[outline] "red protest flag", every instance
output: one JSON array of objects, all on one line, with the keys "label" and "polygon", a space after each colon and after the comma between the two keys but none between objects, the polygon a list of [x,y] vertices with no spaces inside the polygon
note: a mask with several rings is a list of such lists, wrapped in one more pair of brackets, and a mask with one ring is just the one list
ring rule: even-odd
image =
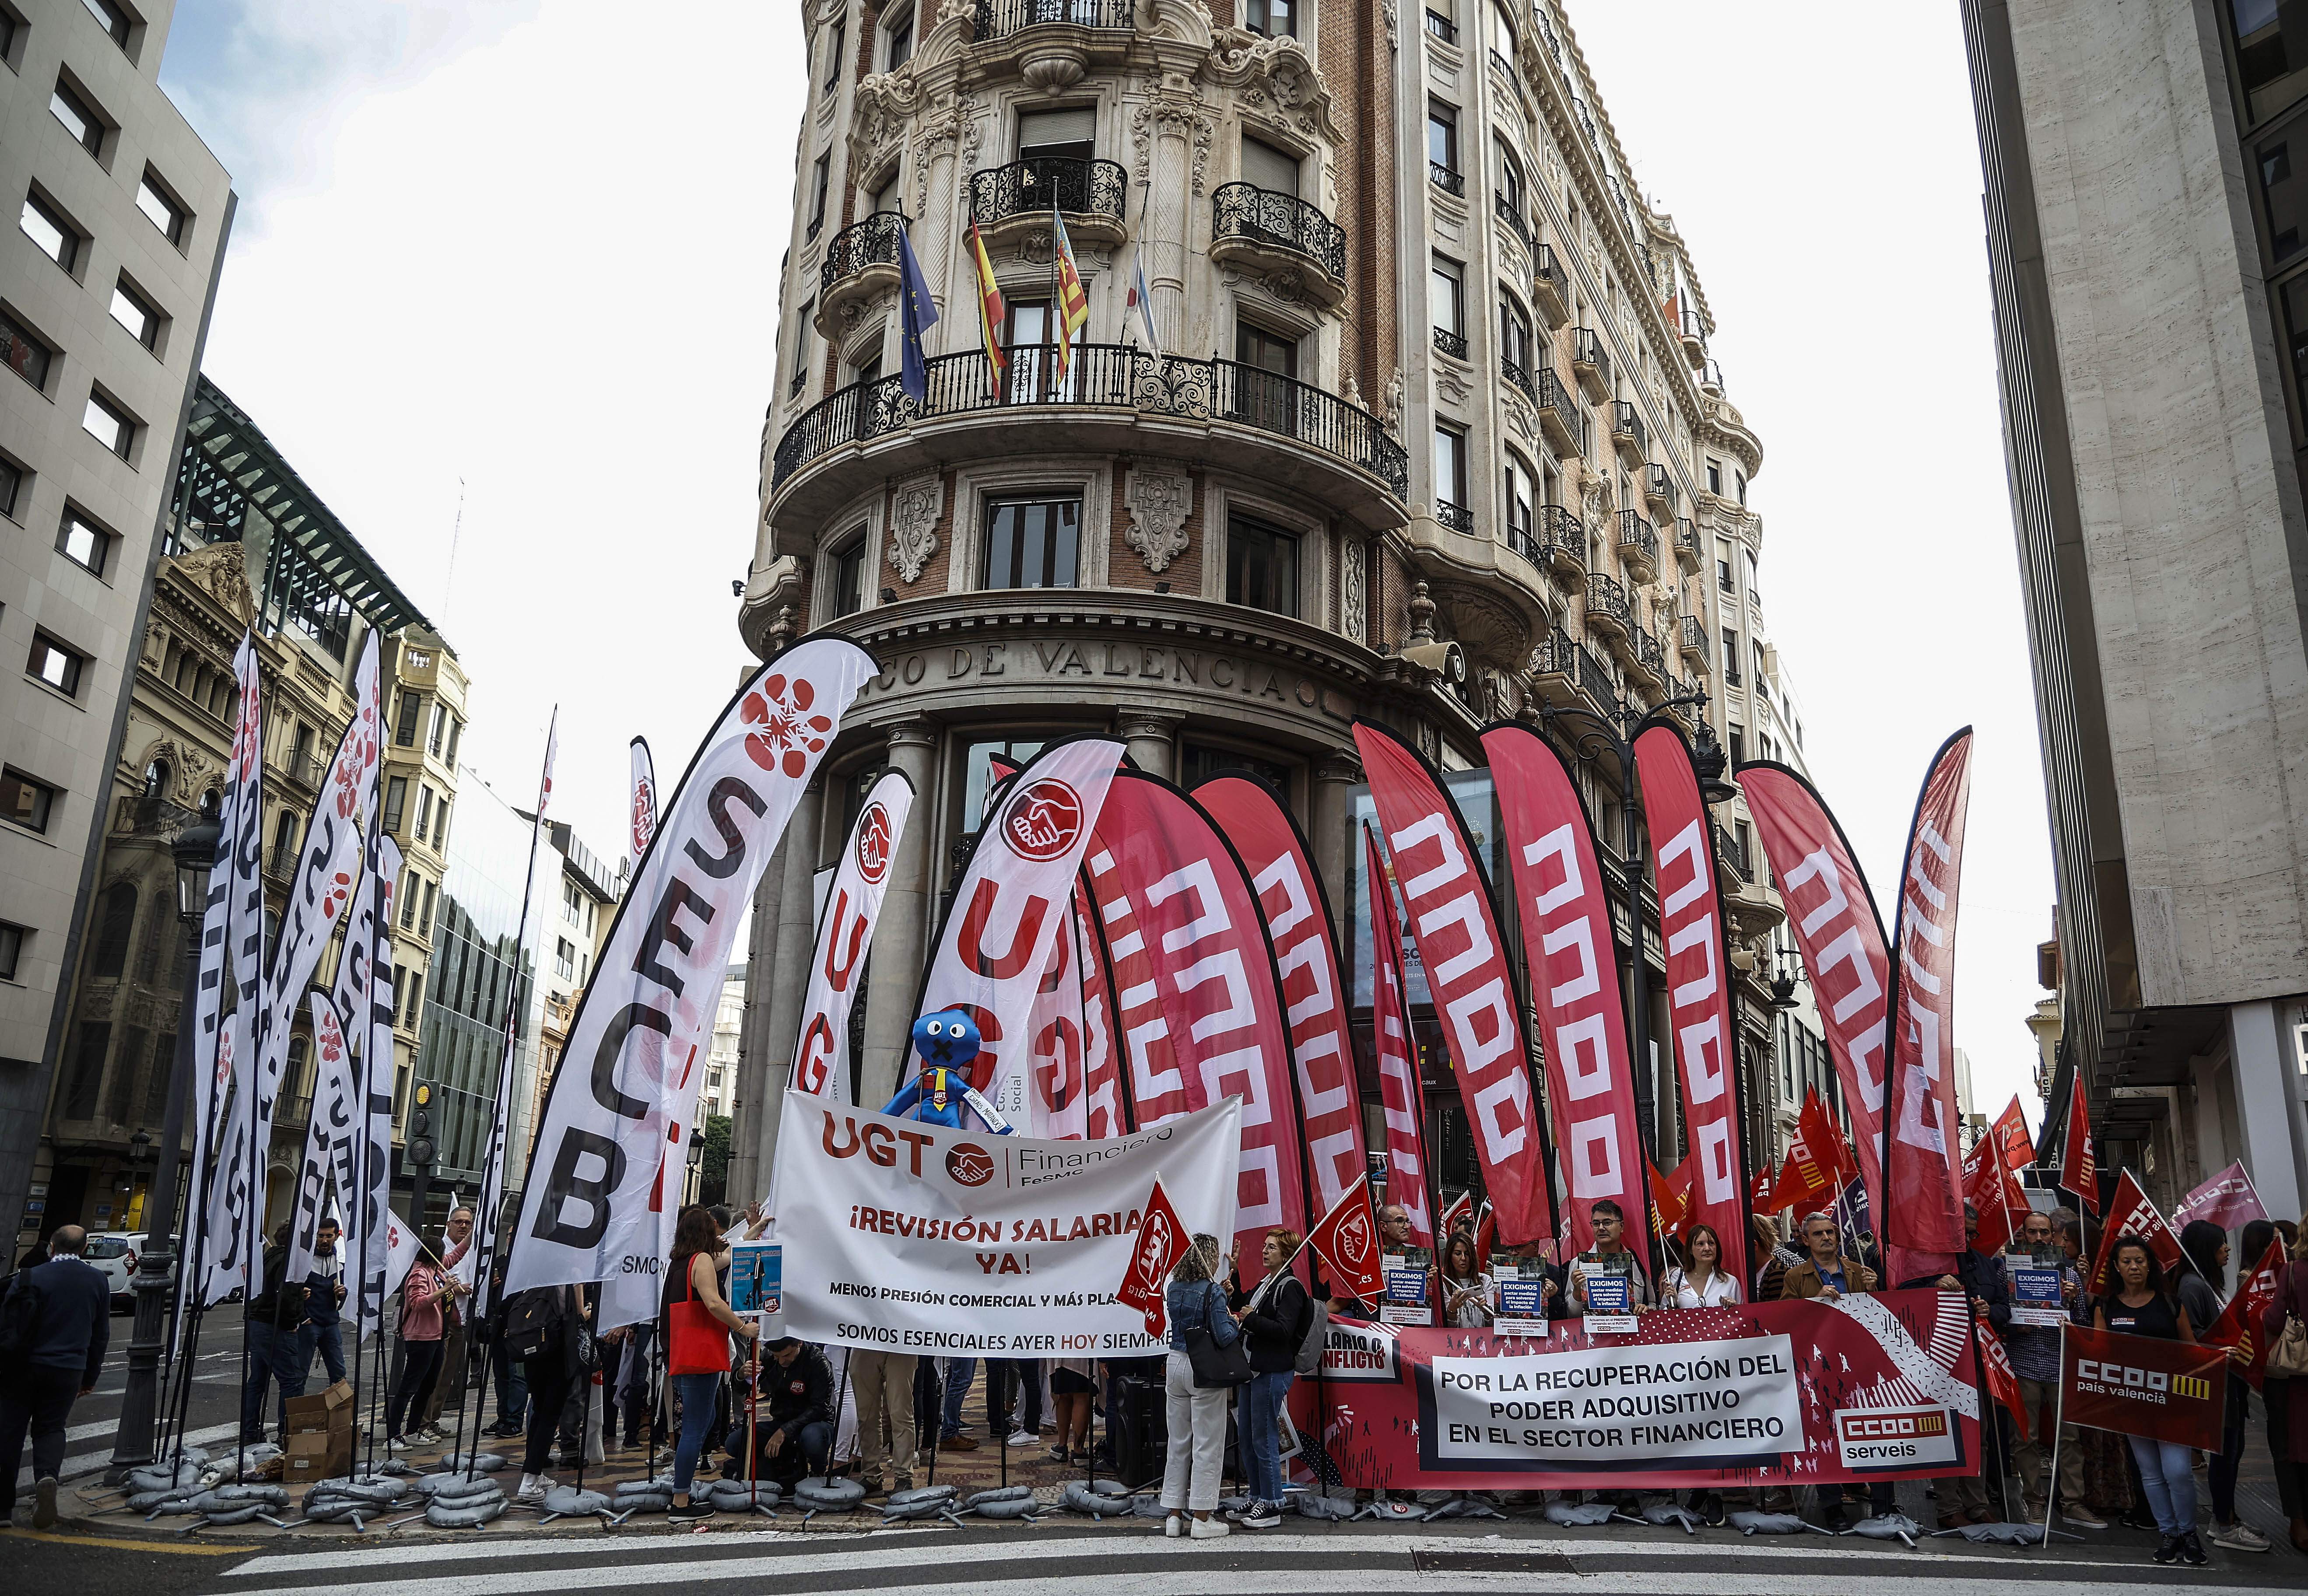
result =
[{"label": "red protest flag", "polygon": [[1672,1177],[1665,1176],[1646,1158],[1644,1162],[1647,1177],[1651,1223],[1654,1233],[1663,1240],[1681,1233],[1688,1217],[1688,1188],[1679,1193]]},{"label": "red protest flag", "polygon": [[2088,1102],[2080,1071],[2071,1073],[2072,1092],[2062,1160],[2062,1187],[2078,1197],[2088,1213],[2096,1219],[2100,1216],[2097,1175],[2091,1137]]},{"label": "red protest flag", "polygon": [[2176,1206],[2172,1222],[2180,1229],[2196,1219],[2207,1220],[2225,1230],[2237,1228],[2253,1220],[2269,1218],[2247,1172],[2238,1160],[2187,1195]]},{"label": "red protest flag", "polygon": [[1378,1257],[1376,1224],[1367,1181],[1352,1184],[1309,1233],[1305,1243],[1322,1263],[1334,1288],[1343,1295],[1374,1303],[1382,1292],[1384,1284]]},{"label": "red protest flag", "polygon": [[1471,1190],[1465,1190],[1446,1207],[1436,1233],[1438,1247],[1445,1243],[1450,1236],[1461,1227],[1471,1225],[1474,1213],[1474,1202]]},{"label": "red protest flag", "polygon": [[1791,1142],[1775,1196],[1778,1206],[1793,1206],[1804,1214],[1821,1199],[1831,1197],[1837,1187],[1811,1148],[1800,1130]]},{"label": "red protest flag", "polygon": [[2010,1412],[2017,1427],[2018,1438],[2024,1443],[2030,1438],[2030,1421],[2015,1372],[2003,1343],[1989,1324],[1982,1319],[1975,1323],[1981,1365],[1989,1394]]},{"label": "red protest flag", "polygon": [[1776,1201],[1774,1191],[1776,1184],[1775,1172],[1767,1167],[1757,1173],[1750,1187],[1750,1207],[1752,1212],[1758,1214],[1774,1214],[1784,1206]]},{"label": "red protest flag", "polygon": [[2241,1348],[2247,1359],[2239,1371],[2255,1390],[2263,1387],[2268,1345],[2259,1328],[2279,1291],[2286,1257],[2280,1236],[2273,1237],[2257,1264],[2251,1269],[2220,1317],[2208,1329],[2198,1333],[2198,1342],[2212,1346]]},{"label": "red protest flag", "polygon": [[2221,1448],[2226,1409],[2226,1355],[2223,1349],[2070,1325],[2063,1333],[2061,1404],[2063,1422],[2151,1438],[2215,1453]]},{"label": "red protest flag", "polygon": [[1158,1173],[1146,1201],[1130,1266],[1116,1295],[1118,1301],[1142,1311],[1150,1337],[1167,1338],[1166,1289],[1169,1277],[1190,1244],[1189,1234],[1163,1188]]},{"label": "red protest flag", "polygon": [[1798,1116],[1798,1126],[1804,1143],[1815,1159],[1830,1170],[1834,1185],[1839,1188],[1859,1172],[1857,1163],[1823,1097],[1814,1089],[1808,1094]]},{"label": "red protest flag", "polygon": [[1487,1272],[1490,1267],[1491,1256],[1496,1240],[1496,1215],[1493,1206],[1486,1198],[1481,1206],[1476,1223],[1475,1241],[1477,1271]]},{"label": "red protest flag", "polygon": [[2004,1165],[2014,1170],[2023,1168],[2036,1161],[2033,1140],[2028,1132],[2019,1098],[2016,1094],[2005,1109],[1997,1116],[1991,1128],[1993,1137],[2001,1148]]},{"label": "red protest flag", "polygon": [[1993,1136],[1983,1137],[1965,1157],[1965,1201],[1978,1212],[1980,1227],[1976,1245],[1982,1253],[1995,1253],[2007,1245],[2030,1206],[2024,1189],[2017,1182],[2016,1171],[1998,1156],[1999,1144]]},{"label": "red protest flag", "polygon": [[2105,1294],[2109,1289],[2109,1266],[2114,1242],[2129,1236],[2138,1236],[2148,1242],[2159,1265],[2167,1272],[2180,1266],[2183,1256],[2178,1239],[2129,1170],[2123,1171],[2103,1227],[2088,1287],[2095,1294]]}]

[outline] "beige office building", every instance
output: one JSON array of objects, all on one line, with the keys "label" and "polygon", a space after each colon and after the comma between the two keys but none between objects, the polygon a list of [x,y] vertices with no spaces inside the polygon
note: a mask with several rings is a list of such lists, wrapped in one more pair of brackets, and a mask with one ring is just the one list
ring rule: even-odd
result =
[{"label": "beige office building", "polygon": [[0,5],[0,199],[14,219],[0,241],[0,514],[9,524],[0,545],[0,1216],[38,1223],[44,1209],[28,1208],[34,1146],[65,1041],[69,974],[79,961],[81,919],[113,792],[112,754],[124,727],[164,513],[234,204],[229,177],[157,84],[172,0],[8,0]]}]

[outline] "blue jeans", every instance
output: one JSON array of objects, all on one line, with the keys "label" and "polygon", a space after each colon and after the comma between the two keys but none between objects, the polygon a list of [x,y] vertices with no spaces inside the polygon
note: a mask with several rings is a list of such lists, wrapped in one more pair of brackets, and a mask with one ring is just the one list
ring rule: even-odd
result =
[{"label": "blue jeans", "polygon": [[1244,1447],[1244,1461],[1251,1496],[1257,1500],[1279,1505],[1284,1498],[1284,1481],[1279,1454],[1279,1416],[1294,1377],[1290,1370],[1255,1373],[1244,1389],[1239,1422],[1240,1437]]},{"label": "blue jeans", "polygon": [[[954,1359],[949,1360],[942,1422],[942,1437],[951,1440],[961,1433],[962,1407],[968,1389],[976,1373],[976,1359]],[[996,1435],[994,1438],[998,1444],[1003,1437]],[[989,1403],[992,1398],[989,1384]]]},{"label": "blue jeans", "polygon": [[243,1393],[241,1423],[243,1437],[253,1440],[263,1438],[265,1393],[268,1378],[278,1384],[279,1394],[278,1409],[280,1427],[285,1432],[287,1400],[305,1394],[306,1366],[310,1358],[301,1330],[284,1332],[269,1324],[251,1320],[246,1323],[248,1369]]},{"label": "blue jeans", "polygon": [[676,1375],[670,1377],[682,1406],[681,1426],[675,1452],[674,1478],[676,1494],[687,1494],[690,1489],[696,1465],[718,1408],[719,1388],[722,1376],[717,1373]]},{"label": "blue jeans", "polygon": [[340,1322],[332,1321],[326,1324],[308,1324],[300,1333],[302,1346],[297,1360],[300,1371],[308,1373],[315,1350],[319,1352],[332,1385],[343,1381],[346,1377],[346,1364],[343,1353]]},{"label": "blue jeans", "polygon": [[2196,1527],[2196,1497],[2192,1477],[2192,1455],[2191,1447],[2131,1435],[2129,1441],[2153,1515],[2161,1532],[2171,1537],[2192,1533]]},{"label": "blue jeans", "polygon": [[524,1366],[512,1358],[508,1344],[501,1335],[492,1344],[491,1352],[497,1393],[497,1410],[500,1427],[514,1430],[525,1429],[529,1394]]}]

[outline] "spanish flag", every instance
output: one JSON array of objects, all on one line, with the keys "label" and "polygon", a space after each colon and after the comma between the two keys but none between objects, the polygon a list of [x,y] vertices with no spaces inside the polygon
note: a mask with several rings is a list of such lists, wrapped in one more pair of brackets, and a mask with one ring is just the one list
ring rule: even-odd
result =
[{"label": "spanish flag", "polygon": [[1006,306],[974,219],[968,227],[968,238],[977,280],[981,314],[981,339],[989,365],[990,393],[1000,395],[1007,362],[1006,353],[1001,342],[1001,330],[1006,318]]},{"label": "spanish flag", "polygon": [[1058,348],[1055,363],[1056,379],[1063,382],[1069,370],[1072,341],[1089,319],[1086,291],[1081,281],[1060,212],[1053,204],[1053,241],[1058,325]]}]

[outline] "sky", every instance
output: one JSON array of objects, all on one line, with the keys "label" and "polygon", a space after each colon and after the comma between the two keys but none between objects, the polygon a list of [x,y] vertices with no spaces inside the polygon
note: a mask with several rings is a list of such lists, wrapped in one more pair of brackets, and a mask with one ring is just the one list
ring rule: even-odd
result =
[{"label": "sky", "polygon": [[[180,0],[161,82],[234,176],[240,203],[204,363],[447,637],[475,682],[465,756],[504,794],[529,792],[554,704],[562,716],[555,811],[606,856],[621,852],[628,738],[647,735],[668,789],[747,665],[731,589],[752,559],[762,423],[771,380],[804,73],[797,8],[788,0],[636,9],[579,0]],[[1764,615],[1799,699],[1811,772],[1856,845],[1885,912],[1925,765],[1949,732],[1977,731],[1958,946],[1956,1031],[1989,1114],[2018,1091],[2031,1113],[2036,945],[2049,937],[2054,888],[2000,425],[1976,139],[1956,7],[1704,0],[1570,0],[1569,17],[1642,189],[1676,220],[1718,326],[1710,348],[1766,454],[1750,501],[1764,519]]]}]

